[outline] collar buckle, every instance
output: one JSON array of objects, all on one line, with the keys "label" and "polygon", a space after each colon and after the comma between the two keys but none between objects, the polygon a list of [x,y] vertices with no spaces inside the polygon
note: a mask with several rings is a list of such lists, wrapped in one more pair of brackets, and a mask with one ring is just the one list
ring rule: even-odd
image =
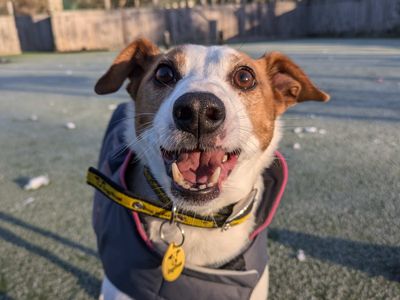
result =
[{"label": "collar buckle", "polygon": [[226,231],[230,228],[232,227],[232,223],[236,220],[249,215],[249,211],[252,209],[254,202],[256,196],[258,191],[256,188],[253,188],[248,195],[248,196],[238,202],[233,208],[232,212],[228,218],[225,221],[221,228],[222,232]]}]

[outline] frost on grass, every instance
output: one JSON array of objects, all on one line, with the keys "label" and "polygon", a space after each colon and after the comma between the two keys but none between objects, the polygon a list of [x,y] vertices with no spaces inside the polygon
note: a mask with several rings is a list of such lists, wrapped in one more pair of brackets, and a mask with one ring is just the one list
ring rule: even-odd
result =
[{"label": "frost on grass", "polygon": [[71,122],[67,122],[65,125],[65,129],[66,128],[71,130],[76,128],[76,127],[75,123]]},{"label": "frost on grass", "polygon": [[34,202],[35,200],[35,198],[34,197],[30,197],[25,200],[24,201],[22,205],[25,206],[30,204]]},{"label": "frost on grass", "polygon": [[296,258],[297,256],[298,261],[303,262],[306,260],[306,256],[304,252],[305,251],[301,249],[300,248],[297,252]]},{"label": "frost on grass", "polygon": [[311,127],[305,127],[304,130],[306,133],[315,133],[317,132],[317,128],[313,126],[309,126]]},{"label": "frost on grass", "polygon": [[293,146],[293,149],[298,150],[302,149],[301,148],[301,145],[299,143],[295,143]]},{"label": "frost on grass", "polygon": [[31,178],[24,187],[25,190],[34,190],[38,189],[43,186],[47,186],[50,182],[48,175],[42,175],[40,176]]},{"label": "frost on grass", "polygon": [[298,136],[302,136],[303,133],[307,133],[312,134],[318,133],[322,135],[328,134],[326,133],[328,132],[324,129],[318,129],[318,128],[314,126],[310,126],[308,127],[298,127],[294,128],[293,132],[297,134]]},{"label": "frost on grass", "polygon": [[108,110],[111,110],[112,111],[116,109],[117,107],[117,105],[115,104],[109,104],[108,106]]},{"label": "frost on grass", "polygon": [[299,134],[303,132],[303,128],[301,127],[297,127],[294,129],[294,133]]},{"label": "frost on grass", "polygon": [[37,121],[38,121],[38,116],[34,114],[32,114],[29,119],[29,120],[34,122]]}]

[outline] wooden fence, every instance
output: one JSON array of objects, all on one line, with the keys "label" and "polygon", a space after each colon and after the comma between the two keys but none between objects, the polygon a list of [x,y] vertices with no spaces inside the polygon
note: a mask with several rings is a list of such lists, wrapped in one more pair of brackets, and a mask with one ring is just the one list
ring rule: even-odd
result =
[{"label": "wooden fence", "polygon": [[[400,36],[400,0],[304,0],[300,2],[293,0],[279,0],[265,3],[254,3],[243,5],[231,4],[169,9],[163,8],[132,8],[120,10],[100,10],[54,11],[50,16],[38,18],[15,17],[23,50],[43,50],[70,51],[110,49],[120,48],[138,36],[144,36],[158,43],[163,43],[164,33],[168,32],[173,43],[193,42],[198,43],[216,43],[218,38],[231,42],[235,41],[240,42],[257,39],[306,37],[311,36],[382,36],[390,34]],[[4,46],[10,35],[12,19],[5,17],[8,21],[7,25],[0,20],[0,53],[6,52]]]},{"label": "wooden fence", "polygon": [[17,54],[21,53],[20,43],[19,40],[16,28],[15,21],[13,16],[0,16],[0,54],[4,54],[6,55],[13,54]]}]

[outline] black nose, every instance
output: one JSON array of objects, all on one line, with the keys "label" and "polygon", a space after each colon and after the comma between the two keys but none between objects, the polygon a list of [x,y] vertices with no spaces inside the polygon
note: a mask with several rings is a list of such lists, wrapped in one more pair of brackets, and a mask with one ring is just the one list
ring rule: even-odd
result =
[{"label": "black nose", "polygon": [[215,132],[221,125],[225,119],[226,114],[225,111],[225,107],[222,101],[217,97],[210,93],[195,92],[191,93],[187,93],[178,98],[175,102],[173,109],[173,115],[175,123],[178,129],[191,133],[197,137],[203,134]]}]

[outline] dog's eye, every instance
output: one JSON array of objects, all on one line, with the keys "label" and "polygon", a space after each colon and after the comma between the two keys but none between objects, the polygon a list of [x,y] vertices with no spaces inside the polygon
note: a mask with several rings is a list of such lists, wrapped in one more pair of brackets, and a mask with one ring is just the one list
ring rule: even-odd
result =
[{"label": "dog's eye", "polygon": [[173,68],[168,65],[164,64],[160,64],[156,70],[155,74],[155,78],[159,83],[164,84],[168,84],[172,83],[176,81],[176,76],[174,71]]},{"label": "dog's eye", "polygon": [[256,82],[253,71],[247,67],[239,67],[241,68],[237,69],[233,75],[232,80],[233,84],[238,88],[243,90],[247,90],[253,88],[256,84]]}]

